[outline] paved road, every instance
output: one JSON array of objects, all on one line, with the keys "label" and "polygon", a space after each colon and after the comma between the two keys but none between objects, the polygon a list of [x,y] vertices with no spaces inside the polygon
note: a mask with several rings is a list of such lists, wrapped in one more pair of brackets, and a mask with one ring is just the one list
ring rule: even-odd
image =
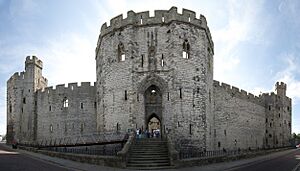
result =
[{"label": "paved road", "polygon": [[300,166],[297,170],[296,168],[297,164],[299,167],[300,163],[300,150],[295,150],[297,151],[292,151],[289,153],[273,158],[267,158],[264,160],[246,164],[247,165],[237,166],[237,167],[226,170],[227,171],[269,171],[267,170],[274,171],[300,171]]},{"label": "paved road", "polygon": [[[23,171],[35,170],[42,171],[51,171],[49,170],[58,171],[76,170],[95,171],[124,171],[127,169],[121,169],[89,164],[76,162],[64,159],[56,158],[36,153],[29,152],[20,150],[21,154],[12,150],[3,144],[0,143],[0,171],[14,171],[18,170]],[[293,170],[298,163],[300,165],[300,149],[293,149],[291,150],[287,150],[253,158],[235,161],[231,162],[217,163],[209,165],[175,169],[168,169],[165,171],[300,171],[300,167],[296,170]]]},{"label": "paved road", "polygon": [[24,154],[21,154],[12,150],[2,143],[0,143],[0,170],[7,171],[31,171],[35,170],[40,171],[67,171],[69,170],[58,165],[53,164],[49,162],[44,161],[33,158],[28,155]]}]

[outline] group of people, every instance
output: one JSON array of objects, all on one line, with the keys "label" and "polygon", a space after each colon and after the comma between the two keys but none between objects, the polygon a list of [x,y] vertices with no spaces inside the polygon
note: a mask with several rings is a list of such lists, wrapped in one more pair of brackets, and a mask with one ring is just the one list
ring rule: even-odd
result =
[{"label": "group of people", "polygon": [[154,129],[151,131],[150,131],[147,129],[146,128],[143,132],[143,130],[139,128],[139,129],[136,130],[136,137],[139,138],[156,138],[160,137],[160,130],[158,129]]}]

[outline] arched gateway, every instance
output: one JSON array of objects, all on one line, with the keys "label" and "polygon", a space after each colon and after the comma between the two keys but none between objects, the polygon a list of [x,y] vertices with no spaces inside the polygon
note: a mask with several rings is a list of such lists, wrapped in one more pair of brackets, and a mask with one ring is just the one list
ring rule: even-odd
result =
[{"label": "arched gateway", "polygon": [[146,90],[144,94],[145,112],[145,123],[147,130],[157,136],[161,134],[162,131],[161,131],[162,111],[162,93],[160,89],[155,85],[150,85]]}]

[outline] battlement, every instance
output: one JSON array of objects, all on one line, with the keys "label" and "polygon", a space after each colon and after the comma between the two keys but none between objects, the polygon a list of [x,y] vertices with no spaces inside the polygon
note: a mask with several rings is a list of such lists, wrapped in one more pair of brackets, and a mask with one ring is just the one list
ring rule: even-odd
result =
[{"label": "battlement", "polygon": [[26,69],[28,65],[33,64],[34,64],[42,69],[43,67],[43,62],[35,56],[27,56],[26,58],[25,65],[25,69]]},{"label": "battlement", "polygon": [[276,86],[275,84],[276,88],[282,88],[286,89],[287,86],[288,85],[283,82],[276,82]]},{"label": "battlement", "polygon": [[216,88],[220,88],[223,89],[234,97],[237,97],[241,99],[245,99],[257,104],[262,105],[263,105],[263,99],[260,97],[253,95],[253,94],[246,91],[233,86],[229,85],[225,83],[221,83],[218,81],[214,80],[213,82],[213,86]]},{"label": "battlement", "polygon": [[72,91],[76,91],[80,89],[87,89],[87,90],[91,88],[95,88],[95,84],[97,83],[93,82],[95,83],[87,82],[83,82],[79,83],[76,82],[72,83],[68,83],[67,86],[64,84],[60,84],[53,87],[54,86],[45,87],[47,88],[39,90],[37,91],[43,94],[48,94],[57,92]]},{"label": "battlement", "polygon": [[9,78],[8,82],[12,81],[15,80],[13,81],[19,80],[23,80],[25,77],[25,72],[16,72]]},{"label": "battlement", "polygon": [[133,11],[128,11],[127,14],[127,18],[124,19],[122,14],[115,17],[110,20],[110,24],[108,27],[106,22],[102,25],[101,30],[101,32],[98,40],[97,47],[98,47],[100,43],[103,36],[111,32],[113,32],[128,25],[139,26],[155,25],[168,24],[173,21],[176,21],[190,24],[201,28],[205,30],[212,49],[213,49],[213,43],[210,31],[207,25],[207,23],[206,18],[202,15],[201,14],[199,18],[196,18],[196,13],[193,11],[185,9],[182,10],[182,14],[178,13],[177,11],[177,7],[171,7],[171,9],[169,10],[155,10],[154,13],[154,17],[150,17],[149,15],[149,11],[142,12],[136,13]]}]

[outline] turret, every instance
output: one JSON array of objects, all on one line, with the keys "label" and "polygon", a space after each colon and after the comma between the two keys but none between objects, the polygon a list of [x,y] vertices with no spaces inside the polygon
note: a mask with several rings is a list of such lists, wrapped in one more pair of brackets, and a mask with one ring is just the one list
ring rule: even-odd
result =
[{"label": "turret", "polygon": [[44,89],[47,85],[47,79],[42,76],[42,61],[35,56],[27,56],[25,62],[25,72],[15,74],[8,80],[7,85],[7,99],[8,103],[7,120],[8,124],[7,133],[9,137],[8,143],[15,141],[21,143],[34,141],[36,137],[36,125],[37,121],[36,114],[36,107],[37,102],[36,97],[36,91],[39,89]]},{"label": "turret", "polygon": [[276,86],[276,89],[275,90],[277,95],[281,97],[285,97],[286,95],[286,89],[287,87],[285,83],[281,82],[279,83],[278,81],[275,86]]}]

